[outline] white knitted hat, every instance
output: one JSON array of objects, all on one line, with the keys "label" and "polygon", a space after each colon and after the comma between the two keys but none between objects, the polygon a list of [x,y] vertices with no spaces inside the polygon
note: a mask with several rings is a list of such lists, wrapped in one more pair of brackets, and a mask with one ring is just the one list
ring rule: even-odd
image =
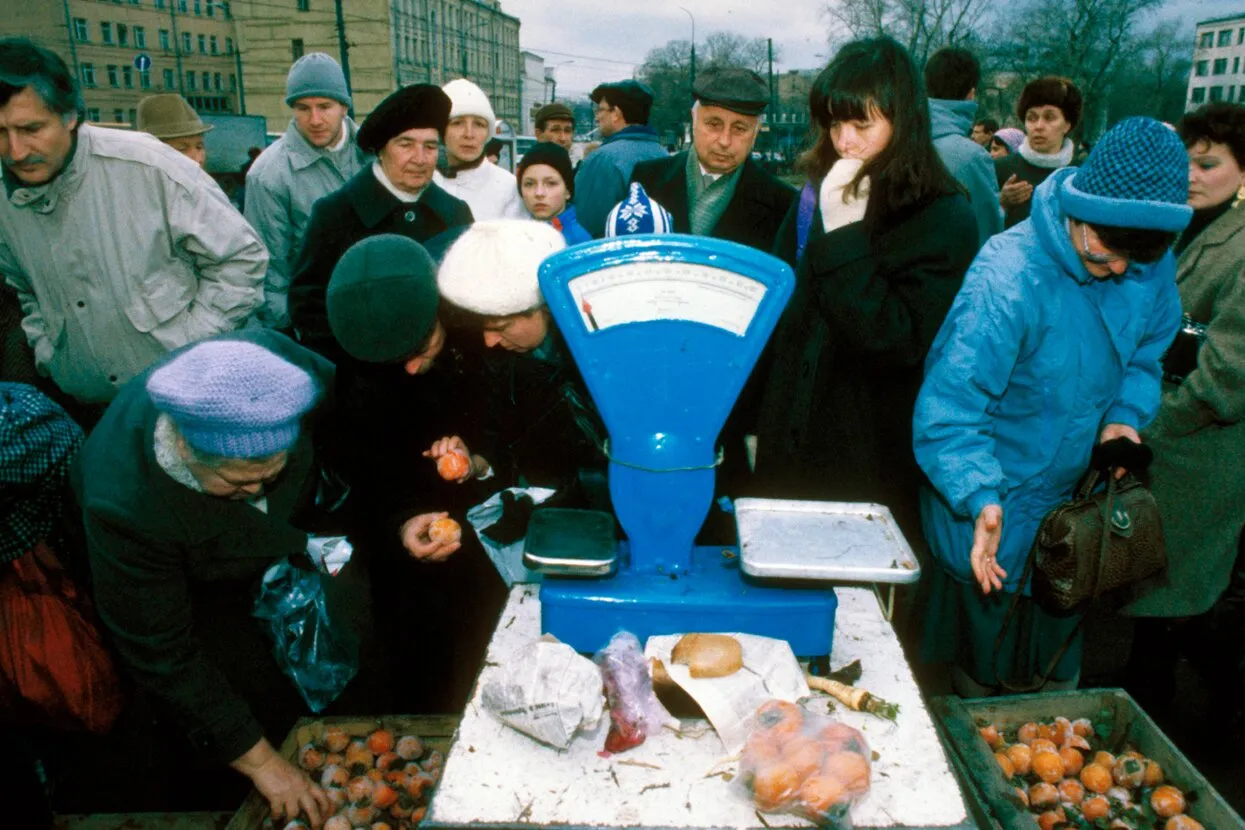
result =
[{"label": "white knitted hat", "polygon": [[494,135],[496,126],[496,116],[487,96],[479,86],[466,79],[456,79],[443,85],[442,89],[451,100],[450,119],[462,116],[473,115],[484,118],[488,123],[488,134],[490,138]]},{"label": "white knitted hat", "polygon": [[547,223],[530,220],[503,219],[475,222],[448,248],[438,273],[438,288],[444,300],[462,309],[489,317],[503,317],[527,312],[543,304],[538,279],[538,269],[546,257],[566,247],[562,234]]}]

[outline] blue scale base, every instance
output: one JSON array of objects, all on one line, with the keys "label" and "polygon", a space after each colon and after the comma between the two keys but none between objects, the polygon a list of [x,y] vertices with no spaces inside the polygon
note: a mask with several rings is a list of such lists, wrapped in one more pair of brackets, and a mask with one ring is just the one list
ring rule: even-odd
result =
[{"label": "blue scale base", "polygon": [[[561,578],[546,575],[540,590],[543,630],[582,653],[592,653],[605,646],[614,634],[623,629],[634,633],[642,643],[650,636],[686,632],[739,632],[787,640],[798,658],[828,657],[832,644],[837,598],[831,587],[813,589],[765,586],[752,582],[738,569],[738,550],[714,546],[694,548],[690,572],[676,578],[652,574],[638,574],[624,567],[613,576],[599,579]],[[724,549],[736,553],[733,558],[723,556]]]}]

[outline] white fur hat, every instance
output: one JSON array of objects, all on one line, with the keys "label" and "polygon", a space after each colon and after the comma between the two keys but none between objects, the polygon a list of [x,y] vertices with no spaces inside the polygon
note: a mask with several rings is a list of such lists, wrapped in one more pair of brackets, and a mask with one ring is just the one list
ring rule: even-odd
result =
[{"label": "white fur hat", "polygon": [[566,247],[562,234],[547,223],[530,220],[503,219],[475,222],[448,248],[438,273],[438,288],[443,299],[460,308],[488,317],[504,317],[529,311],[543,305],[538,279],[538,269],[546,257]]},{"label": "white fur hat", "polygon": [[488,123],[488,134],[490,138],[494,135],[496,126],[496,116],[487,96],[479,86],[466,79],[455,79],[443,85],[442,89],[451,100],[450,119],[462,116],[473,115],[484,118]]}]

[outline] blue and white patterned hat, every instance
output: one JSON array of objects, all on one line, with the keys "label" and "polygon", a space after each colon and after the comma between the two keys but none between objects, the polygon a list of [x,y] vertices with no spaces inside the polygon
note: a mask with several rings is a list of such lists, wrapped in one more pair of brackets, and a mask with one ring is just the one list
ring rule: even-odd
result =
[{"label": "blue and white patterned hat", "polygon": [[605,236],[610,237],[636,234],[669,233],[673,231],[673,221],[671,215],[658,203],[649,197],[640,183],[631,183],[629,197],[615,206],[608,214],[605,225]]},{"label": "blue and white patterned hat", "polygon": [[1186,205],[1189,182],[1187,151],[1178,135],[1158,121],[1148,117],[1130,117],[1119,122],[1096,144],[1085,163],[1063,183],[1060,198],[1064,211],[1073,218],[1086,223],[1117,227],[1172,232],[1184,231],[1192,216],[1192,209]]}]

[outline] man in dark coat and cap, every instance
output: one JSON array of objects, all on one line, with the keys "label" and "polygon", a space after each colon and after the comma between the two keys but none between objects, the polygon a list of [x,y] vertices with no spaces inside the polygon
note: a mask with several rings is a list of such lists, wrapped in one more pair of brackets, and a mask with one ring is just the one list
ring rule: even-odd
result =
[{"label": "man in dark coat and cap", "polygon": [[779,226],[795,198],[795,190],[763,170],[751,157],[759,130],[760,115],[769,101],[768,89],[759,76],[749,70],[725,68],[701,73],[694,87],[692,148],[667,158],[641,162],[635,166],[630,180],[641,183],[650,197],[665,207],[674,218],[674,232],[709,236],[741,243],[768,252],[772,249]]},{"label": "man in dark coat and cap", "polygon": [[[389,232],[435,246],[447,245],[453,231],[469,225],[474,219],[466,203],[448,194],[432,180],[439,144],[447,125],[451,104],[447,94],[432,84],[407,85],[384,99],[362,124],[357,137],[359,147],[377,158],[339,190],[316,203],[304,237],[304,243],[292,276],[289,305],[292,323],[301,343],[336,361],[343,355],[334,340],[325,315],[325,291],[335,266],[349,247],[365,237]],[[445,242],[436,244],[433,239],[446,233]]]},{"label": "man in dark coat and cap", "polygon": [[[460,542],[436,542],[429,536],[433,522],[451,515],[464,526],[466,508],[487,498],[497,481],[480,450],[480,430],[473,425],[485,412],[477,400],[478,370],[465,352],[438,320],[437,264],[420,244],[397,234],[379,234],[356,243],[339,259],[326,291],[326,312],[335,345],[343,354],[338,364],[336,392],[339,452],[352,488],[346,512],[350,519],[352,540],[372,571],[378,630],[392,641],[393,667],[394,700],[400,711],[456,713],[465,706],[505,598],[505,586],[477,539],[467,531]],[[449,482],[438,473],[440,456],[460,452],[469,462],[467,472]]]}]

